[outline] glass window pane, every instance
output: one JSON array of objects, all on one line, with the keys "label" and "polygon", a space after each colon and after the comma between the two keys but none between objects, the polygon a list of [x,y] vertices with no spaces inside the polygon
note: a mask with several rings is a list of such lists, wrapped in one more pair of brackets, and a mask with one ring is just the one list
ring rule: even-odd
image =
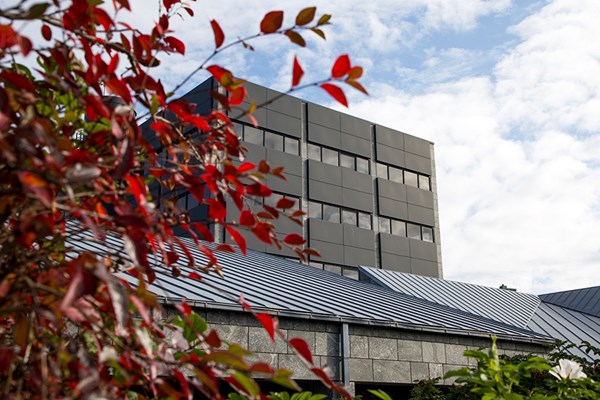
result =
[{"label": "glass window pane", "polygon": [[352,169],[355,169],[355,157],[344,154],[340,154],[340,166]]},{"label": "glass window pane", "polygon": [[359,213],[359,217],[358,224],[359,227],[365,229],[372,229],[372,222],[371,215],[366,213]]},{"label": "glass window pane", "polygon": [[284,141],[285,143],[285,147],[284,151],[287,153],[293,154],[295,155],[299,155],[299,142],[297,139],[285,137]]},{"label": "glass window pane", "polygon": [[431,190],[430,185],[430,179],[428,176],[420,175],[419,176],[419,188],[426,190]]},{"label": "glass window pane", "polygon": [[403,177],[402,170],[394,167],[389,167],[388,171],[389,177],[390,180],[399,183],[403,183]]},{"label": "glass window pane", "polygon": [[250,143],[259,145],[263,146],[263,131],[259,129],[253,128],[255,127],[246,126],[244,130],[244,141]]},{"label": "glass window pane", "polygon": [[337,151],[326,148],[322,148],[322,161],[325,163],[338,166],[338,153]]},{"label": "glass window pane", "polygon": [[343,271],[343,275],[352,279],[357,280],[359,279],[359,274],[357,269],[355,268],[348,267],[344,267]]},{"label": "glass window pane", "polygon": [[309,201],[308,208],[308,217],[310,218],[321,219],[323,218],[322,209],[322,205],[319,203],[317,203]]},{"label": "glass window pane", "polygon": [[323,220],[331,222],[338,223],[340,222],[340,211],[339,207],[332,206],[328,205],[323,205]]},{"label": "glass window pane", "polygon": [[390,233],[390,228],[391,230],[390,223],[390,219],[381,217],[379,219],[379,231],[382,232],[386,233]]},{"label": "glass window pane", "polygon": [[308,150],[307,154],[308,158],[313,160],[320,161],[321,161],[321,149],[319,146],[309,143],[307,149]]},{"label": "glass window pane", "polygon": [[404,176],[405,182],[403,182],[407,185],[415,187],[418,187],[417,178],[417,174],[412,172],[406,171],[404,171]]},{"label": "glass window pane", "polygon": [[421,239],[421,227],[418,225],[407,223],[407,237],[411,238],[412,239]]},{"label": "glass window pane", "polygon": [[310,263],[309,261],[309,265],[316,268],[321,269],[323,269],[323,263],[320,263],[311,261]]},{"label": "glass window pane", "polygon": [[356,226],[357,224],[357,213],[353,211],[346,210],[342,210],[342,223],[348,224]]},{"label": "glass window pane", "polygon": [[402,221],[392,220],[391,225],[391,230],[393,235],[401,236],[405,237],[406,235],[406,223]]},{"label": "glass window pane", "polygon": [[281,151],[283,151],[283,136],[270,132],[265,132],[265,147]]},{"label": "glass window pane", "polygon": [[388,171],[387,165],[377,163],[377,177],[383,178],[386,179],[388,178],[388,174],[387,169]]},{"label": "glass window pane", "polygon": [[264,198],[264,204],[269,205],[267,206],[275,207],[278,201],[282,198],[283,198],[283,195],[277,193],[273,193],[269,196]]},{"label": "glass window pane", "polygon": [[233,122],[233,130],[237,133],[240,138],[243,138],[244,128],[243,130],[244,126],[243,125],[239,123]]},{"label": "glass window pane", "polygon": [[342,271],[341,267],[339,266],[328,264],[324,264],[324,270],[336,273],[336,274],[341,275]]},{"label": "glass window pane", "polygon": [[369,174],[369,161],[366,159],[362,159],[364,158],[357,157],[356,160],[356,171],[361,173],[368,174]]},{"label": "glass window pane", "polygon": [[422,230],[423,240],[428,242],[432,242],[434,241],[433,234],[433,229],[430,227],[422,227]]}]

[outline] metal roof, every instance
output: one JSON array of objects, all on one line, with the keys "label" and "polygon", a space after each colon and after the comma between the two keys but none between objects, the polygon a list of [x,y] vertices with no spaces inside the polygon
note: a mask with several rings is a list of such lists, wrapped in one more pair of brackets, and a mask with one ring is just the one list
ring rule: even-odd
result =
[{"label": "metal roof", "polygon": [[[303,264],[262,253],[251,251],[245,256],[238,253],[217,252],[219,263],[223,268],[225,279],[213,274],[202,275],[202,281],[183,277],[193,270],[188,269],[184,254],[179,250],[180,258],[176,265],[182,270],[182,277],[174,278],[160,260],[151,258],[157,277],[156,282],[149,287],[154,293],[170,301],[178,301],[183,298],[194,304],[212,308],[241,309],[236,302],[240,294],[256,309],[263,309],[276,314],[307,318],[342,321],[360,324],[372,324],[394,326],[406,329],[488,337],[492,334],[505,339],[541,343],[548,343],[549,337],[531,331],[405,294],[395,292],[369,283],[357,281]],[[110,235],[103,243],[93,240],[89,233],[76,233],[68,237],[71,246],[91,250],[98,254],[119,254],[126,258],[123,241]],[[192,240],[181,237],[199,264],[208,262],[206,256],[198,250]],[[122,277],[135,285],[137,280],[123,272]]]},{"label": "metal roof", "polygon": [[508,324],[525,328],[534,313],[540,302],[539,298],[534,295],[508,290],[460,282],[398,272],[382,269],[360,267],[360,273],[366,276],[375,283],[393,290],[461,310]]},{"label": "metal roof", "polygon": [[540,295],[540,298],[545,302],[557,305],[581,312],[600,317],[600,286],[596,286],[594,287],[584,288],[580,289],[551,293]]},{"label": "metal roof", "polygon": [[[375,283],[392,290],[425,299],[457,309],[467,311],[499,321],[530,329],[538,333],[576,344],[586,341],[596,347],[600,347],[600,316],[578,311],[574,308],[594,311],[594,300],[600,291],[599,287],[556,293],[561,296],[545,295],[539,296],[503,289],[482,286],[468,283],[452,281],[379,269],[360,267],[360,273]],[[594,358],[575,347],[568,351],[576,355],[590,358]],[[554,302],[562,302],[571,308],[545,300],[548,296]]]}]

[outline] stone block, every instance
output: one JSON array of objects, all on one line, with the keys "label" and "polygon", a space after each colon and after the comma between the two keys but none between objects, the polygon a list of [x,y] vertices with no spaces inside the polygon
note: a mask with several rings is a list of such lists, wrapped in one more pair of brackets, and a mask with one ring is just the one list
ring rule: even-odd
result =
[{"label": "stone block", "polygon": [[230,323],[230,314],[232,313],[225,311],[211,310],[206,312],[206,321],[209,325],[214,324],[224,324],[226,325]]},{"label": "stone block", "polygon": [[422,343],[418,341],[406,340],[397,340],[398,354],[398,359],[405,361],[415,361],[419,362],[423,361],[423,354],[421,344]]},{"label": "stone block", "polygon": [[272,353],[254,353],[251,355],[247,356],[248,361],[253,362],[265,362],[272,366],[278,365],[278,354]]},{"label": "stone block", "polygon": [[467,347],[463,345],[446,344],[446,360],[448,364],[452,364],[466,366],[468,365],[468,360],[463,354]]},{"label": "stone block", "polygon": [[427,363],[415,362],[410,362],[411,376],[411,382],[417,382],[421,380],[426,380],[430,378],[429,370],[429,366]]},{"label": "stone block", "polygon": [[[306,331],[288,330],[288,340],[295,338],[299,338],[304,340],[307,344],[310,351],[314,354],[315,352],[315,333],[311,331]],[[295,354],[295,352],[292,347],[288,345],[288,353]]]},{"label": "stone block", "polygon": [[367,359],[360,359],[352,358],[349,360],[350,380],[354,382],[372,382],[374,379],[373,360]]},{"label": "stone block", "polygon": [[369,358],[369,338],[365,336],[350,336],[350,357],[355,358]]},{"label": "stone block", "polygon": [[334,380],[341,380],[341,358],[337,357],[328,357],[320,356],[320,367],[325,369],[329,371],[329,376]]},{"label": "stone block", "polygon": [[373,378],[375,382],[398,383],[411,383],[410,363],[403,361],[379,360],[373,360]]},{"label": "stone block", "polygon": [[397,340],[385,338],[369,337],[369,358],[375,359],[398,360],[398,347]]},{"label": "stone block", "polygon": [[236,343],[240,345],[245,348],[249,347],[248,346],[248,327],[244,326],[234,325],[225,325],[215,324],[211,326],[217,331],[219,335],[222,340],[231,343]]},{"label": "stone block", "polygon": [[[461,368],[465,366],[463,365],[444,364],[443,367],[443,373],[444,375],[451,371],[453,371]],[[455,382],[457,378],[453,377],[454,378],[444,379],[442,384],[447,385],[451,385]]]},{"label": "stone block", "polygon": [[[287,343],[276,336],[276,341],[273,343],[265,330],[261,327],[249,327],[248,340],[248,349],[253,352],[272,353],[287,354]],[[282,330],[283,334],[286,335],[288,331]]]},{"label": "stone block", "polygon": [[431,363],[429,365],[429,369],[430,379],[441,378],[439,379],[443,378],[444,373],[443,370],[443,364]]},{"label": "stone block", "polygon": [[315,332],[315,354],[323,356],[340,356],[340,347],[339,336],[338,334],[322,332]]},{"label": "stone block", "polygon": [[423,361],[425,362],[442,363],[446,363],[445,346],[443,343],[426,342],[422,342],[423,356]]},{"label": "stone block", "polygon": [[[305,364],[297,355],[293,354],[280,354],[278,357],[279,362],[278,365],[279,368],[284,368],[293,371],[295,379],[314,379],[314,376],[310,370],[306,368]],[[320,365],[320,357],[316,356],[317,357],[313,357],[315,364]]]}]

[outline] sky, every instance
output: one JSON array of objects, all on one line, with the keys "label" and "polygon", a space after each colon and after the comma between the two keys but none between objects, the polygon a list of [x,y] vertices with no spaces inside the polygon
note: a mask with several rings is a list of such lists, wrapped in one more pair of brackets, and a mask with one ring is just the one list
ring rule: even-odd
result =
[{"label": "sky", "polygon": [[[229,0],[191,2],[196,17],[174,18],[172,27],[186,45],[186,55],[165,59],[155,72],[171,89],[211,54],[214,42],[209,20],[218,19],[228,41],[257,32],[260,20],[266,11],[281,9],[286,12],[285,25],[292,25],[296,12],[309,5],[316,5],[319,13],[333,14],[332,24],[324,28],[326,41],[306,32],[307,48],[294,46],[283,36],[253,40],[254,52],[237,49],[220,54],[214,60],[241,77],[283,92],[290,88],[292,59],[297,56],[306,71],[304,83],[325,77],[337,56],[348,52],[353,63],[365,67],[362,82],[371,95],[365,96],[348,88],[350,108],[337,105],[318,88],[309,88],[293,95],[435,142],[444,278],[497,287],[503,283],[520,291],[537,294],[600,285],[600,63],[600,0],[412,0],[344,1],[255,0],[251,3]],[[143,26],[157,19],[158,1],[130,0],[136,12],[129,18]],[[208,77],[200,72],[182,90],[190,89]]]},{"label": "sky", "polygon": [[[319,13],[333,14],[332,24],[326,27],[327,42],[307,33],[307,48],[294,47],[285,37],[261,38],[253,42],[254,52],[237,50],[223,53],[215,60],[243,78],[279,90],[288,90],[291,82],[291,62],[296,55],[306,70],[305,83],[325,77],[338,54],[349,53],[353,63],[366,68],[362,82],[370,93],[369,97],[348,89],[350,108],[338,106],[317,88],[310,88],[294,95],[435,142],[444,278],[497,287],[503,283],[520,291],[537,294],[600,285],[600,47],[596,41],[600,34],[600,2],[596,0],[554,0],[550,1],[500,0],[380,0],[376,2],[346,0],[338,2],[314,1]],[[197,17],[178,22],[174,27],[187,46],[186,57],[173,57],[157,70],[167,86],[174,85],[212,52],[213,37],[208,21],[218,19],[229,41],[255,32],[265,11],[284,9],[288,25],[307,2],[298,0],[280,1],[255,0],[252,4],[229,0],[199,1],[193,5]],[[149,7],[137,17],[143,22],[153,10]],[[188,88],[206,78],[197,74]]]}]

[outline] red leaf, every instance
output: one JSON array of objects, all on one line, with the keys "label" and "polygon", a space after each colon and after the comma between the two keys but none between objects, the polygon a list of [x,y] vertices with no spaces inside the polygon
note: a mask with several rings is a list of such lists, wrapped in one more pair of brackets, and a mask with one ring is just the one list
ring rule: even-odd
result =
[{"label": "red leaf", "polygon": [[286,30],[284,34],[289,38],[291,42],[301,47],[306,47],[306,42],[302,36],[297,32],[292,30]]},{"label": "red leaf", "polygon": [[275,339],[275,332],[277,324],[277,320],[275,317],[271,317],[271,316],[264,313],[259,313],[255,315],[257,316],[256,317],[263,326],[269,335],[269,336],[274,343]]},{"label": "red leaf", "polygon": [[312,354],[310,350],[306,341],[300,338],[293,338],[289,340],[289,344],[295,349],[297,353],[311,364],[314,365]]},{"label": "red leaf", "polygon": [[276,208],[283,209],[288,209],[294,207],[296,204],[296,200],[284,197],[277,202],[276,207]]},{"label": "red leaf", "polygon": [[164,38],[165,42],[172,48],[177,52],[181,54],[185,54],[185,46],[183,42],[175,37],[170,36]]},{"label": "red leaf", "polygon": [[348,72],[348,79],[357,79],[361,77],[363,73],[363,68],[359,66],[353,66]]},{"label": "red leaf", "polygon": [[[176,369],[173,372],[175,376],[179,382],[180,387],[183,389],[184,398],[188,399],[192,399],[191,392],[190,394],[188,381],[186,377],[183,373]],[[164,0],[165,2],[168,0]]]},{"label": "red leaf", "polygon": [[215,249],[216,251],[220,251],[230,253],[235,253],[235,251],[233,247],[231,245],[227,244],[223,243],[225,244],[219,244]]},{"label": "red leaf", "polygon": [[49,207],[52,205],[53,197],[53,193],[49,184],[38,175],[31,172],[25,171],[19,171],[18,174],[20,180],[26,192],[33,194],[37,198],[46,206]]},{"label": "red leaf", "polygon": [[347,79],[345,82],[349,85],[353,87],[363,93],[367,95],[368,95],[368,93],[366,89],[358,82],[352,79]]},{"label": "red leaf", "polygon": [[[20,89],[32,92],[36,90],[32,82],[26,77],[20,74],[15,73],[6,71],[2,71],[0,74],[0,79],[4,80],[8,84]],[[0,42],[0,49],[2,45]]]},{"label": "red leaf", "polygon": [[192,312],[192,308],[189,306],[185,300],[183,298],[181,304],[177,304],[175,305],[176,309],[180,311],[183,315],[189,316]]},{"label": "red leaf", "polygon": [[247,249],[246,241],[242,234],[233,227],[229,225],[224,226],[226,229],[240,249],[244,255],[246,255]]},{"label": "red leaf", "polygon": [[262,222],[258,222],[252,229],[252,233],[260,240],[268,244],[272,244],[271,233],[272,229],[272,225]]},{"label": "red leaf", "polygon": [[301,245],[307,242],[306,241],[302,236],[301,236],[297,234],[293,233],[285,236],[283,242],[289,245]]},{"label": "red leaf", "polygon": [[257,183],[247,186],[247,194],[250,195],[261,197],[267,197],[271,195],[272,194],[272,190],[267,186],[261,183]]},{"label": "red leaf", "polygon": [[202,279],[201,275],[195,272],[190,272],[188,275],[189,278],[191,279],[198,280],[202,280]]},{"label": "red leaf", "polygon": [[343,105],[347,107],[348,107],[348,103],[345,95],[342,89],[335,85],[328,83],[324,83],[320,85],[320,86],[330,95],[337,101]]},{"label": "red leaf", "polygon": [[214,348],[219,348],[221,345],[221,340],[217,332],[213,329],[211,329],[208,335],[205,336],[204,339],[208,345]]},{"label": "red leaf", "polygon": [[295,22],[296,25],[301,26],[305,25],[311,22],[314,18],[316,10],[316,7],[309,7],[300,11],[297,16]]},{"label": "red leaf", "polygon": [[121,97],[126,103],[132,103],[131,94],[129,88],[123,80],[115,78],[108,80],[105,84],[111,91],[114,94]]},{"label": "red leaf", "polygon": [[180,3],[180,0],[163,0],[163,4],[167,12],[170,10],[171,6],[175,4]]},{"label": "red leaf", "polygon": [[251,306],[245,299],[243,295],[244,294],[240,294],[239,301],[242,307],[245,311],[252,311],[252,307]]},{"label": "red leaf", "polygon": [[107,68],[107,72],[110,74],[114,73],[118,66],[119,62],[119,56],[120,55],[116,54],[111,58],[111,60]]},{"label": "red leaf", "polygon": [[253,214],[250,210],[245,210],[241,212],[239,220],[240,225],[245,226],[253,226],[256,222],[255,218]]},{"label": "red leaf", "polygon": [[41,31],[42,35],[45,40],[50,41],[52,37],[52,32],[49,26],[47,25],[43,25],[41,29]]},{"label": "red leaf", "polygon": [[349,57],[347,54],[345,54],[338,57],[332,68],[332,74],[331,74],[333,78],[340,78],[345,75],[350,71],[351,65]]},{"label": "red leaf", "polygon": [[294,59],[293,68],[292,87],[296,87],[300,82],[304,72],[296,57]]},{"label": "red leaf", "polygon": [[243,162],[238,168],[238,172],[241,173],[246,172],[255,168],[255,166],[253,163],[249,162]]},{"label": "red leaf", "polygon": [[264,16],[260,24],[260,28],[261,32],[265,34],[269,34],[275,32],[282,26],[283,20],[283,15],[284,15],[283,11],[271,11]]},{"label": "red leaf", "polygon": [[213,20],[210,21],[212,29],[214,34],[215,40],[215,45],[217,49],[223,44],[225,37],[223,32],[220,26],[217,21],[213,19]]},{"label": "red leaf", "polygon": [[246,91],[244,87],[240,86],[235,89],[232,92],[229,98],[229,104],[232,105],[236,106],[242,104],[246,96]]},{"label": "red leaf", "polygon": [[260,172],[264,174],[268,173],[270,170],[270,166],[266,160],[261,160],[259,163],[259,172]]},{"label": "red leaf", "polygon": [[301,251],[304,253],[308,255],[314,256],[315,257],[319,257],[321,256],[319,252],[317,250],[310,248],[305,248]]},{"label": "red leaf", "polygon": [[17,42],[19,46],[21,52],[24,56],[28,55],[32,48],[32,44],[31,40],[23,36],[18,35],[20,36],[17,36]]},{"label": "red leaf", "polygon": [[143,206],[147,204],[146,191],[146,187],[142,177],[140,176],[127,176],[126,179],[128,183],[127,187],[127,191],[133,194],[139,205]]},{"label": "red leaf", "polygon": [[168,266],[175,263],[179,260],[179,255],[175,252],[171,251],[167,251],[166,254],[166,258],[167,266]]},{"label": "red leaf", "polygon": [[230,86],[233,82],[233,76],[231,72],[224,68],[217,65],[212,65],[206,68],[217,80],[220,84],[226,87]]}]

